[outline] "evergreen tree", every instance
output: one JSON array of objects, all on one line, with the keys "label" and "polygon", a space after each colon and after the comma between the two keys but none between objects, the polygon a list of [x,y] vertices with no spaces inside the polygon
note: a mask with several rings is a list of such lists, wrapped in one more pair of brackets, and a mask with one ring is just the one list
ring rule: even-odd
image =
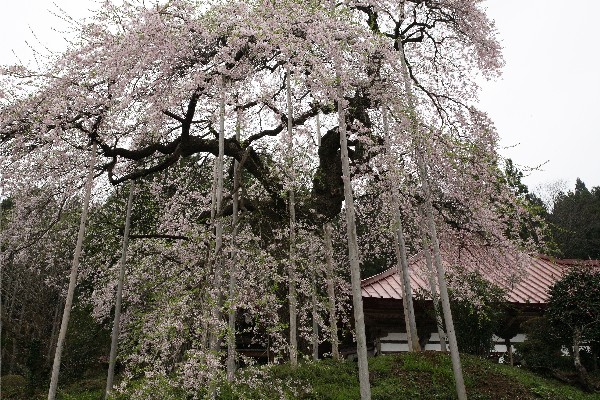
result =
[{"label": "evergreen tree", "polygon": [[584,182],[578,178],[574,190],[567,193],[561,193],[555,201],[552,213],[547,217],[551,225],[553,237],[560,251],[562,257],[577,259],[600,259],[600,186],[588,190]]}]

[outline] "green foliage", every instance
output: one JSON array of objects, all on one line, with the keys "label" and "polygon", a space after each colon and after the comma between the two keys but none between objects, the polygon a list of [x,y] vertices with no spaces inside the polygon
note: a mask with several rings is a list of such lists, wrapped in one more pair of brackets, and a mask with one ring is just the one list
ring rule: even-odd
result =
[{"label": "green foliage", "polygon": [[[528,188],[522,181],[524,176],[523,172],[516,167],[511,159],[507,159],[504,166],[504,171],[500,173],[499,180],[499,184],[509,188],[517,200],[516,204],[500,202],[499,206],[503,215],[507,216],[506,223],[507,227],[505,233],[510,238],[525,243],[530,241],[534,244],[538,251],[545,253],[553,252],[551,243],[547,243],[547,238],[550,232],[546,221],[547,211],[543,201],[533,193],[530,193]],[[517,212],[517,206],[522,208],[522,211]]]},{"label": "green foliage", "polygon": [[6,375],[1,377],[2,398],[9,399],[25,399],[26,394],[27,390],[27,380],[25,377],[18,375]]},{"label": "green foliage", "polygon": [[[98,377],[81,380],[74,382],[63,389],[59,389],[59,392],[57,396],[58,400],[98,400],[103,399],[106,382],[106,375],[104,372],[102,375],[98,375]],[[41,396],[45,395],[44,392]]]},{"label": "green foliage", "polygon": [[63,366],[61,370],[61,380],[70,381],[80,379],[86,375],[93,374],[103,368],[100,360],[108,355],[110,347],[110,332],[100,325],[91,315],[91,307],[75,307],[72,311],[65,343],[65,348],[62,359]]},{"label": "green foliage", "polygon": [[515,346],[522,363],[526,367],[535,370],[568,370],[572,369],[571,363],[569,358],[562,355],[561,348],[566,341],[564,337],[560,337],[554,328],[546,317],[535,317],[521,324],[527,339],[522,343],[517,343]]},{"label": "green foliage", "polygon": [[460,272],[449,277],[450,285],[455,288],[460,288],[460,291],[456,289],[450,291],[452,314],[459,348],[465,353],[481,356],[487,356],[494,347],[493,334],[499,329],[504,316],[503,306],[505,302],[505,291],[487,280],[477,271],[471,272]]},{"label": "green foliage", "polygon": [[[395,233],[394,228],[389,222],[392,217],[390,214],[389,206],[382,198],[380,188],[370,186],[365,189],[365,193],[355,198],[357,216],[356,221],[359,240],[363,240],[360,244],[362,249],[361,258],[361,276],[368,277],[376,275],[397,264],[396,254],[394,248]],[[377,243],[366,239],[373,235],[377,236],[379,240]],[[378,248],[373,246],[379,246],[381,242],[389,243],[389,245]]]},{"label": "green foliage", "polygon": [[69,393],[62,394],[57,396],[58,400],[100,400],[104,394],[104,390],[98,390],[94,391],[86,391],[73,394]]},{"label": "green foliage", "polygon": [[565,348],[572,349],[577,333],[581,334],[578,345],[585,344],[590,345],[591,352],[581,348],[582,366],[597,370],[596,357],[600,335],[600,272],[587,268],[581,267],[572,270],[550,288],[550,296],[546,317],[533,319],[523,325],[528,338],[525,342],[516,346],[524,365],[530,369],[571,374],[576,370],[581,379],[583,385],[589,387],[585,368],[576,368],[570,357],[563,356],[561,349]]},{"label": "green foliage", "polygon": [[[389,400],[401,398],[428,399],[451,399],[456,398],[451,360],[447,354],[429,352],[382,356],[369,359],[369,367],[371,376],[372,400]],[[278,399],[351,400],[360,399],[356,363],[344,361],[336,363],[330,360],[302,364],[295,370],[286,365],[272,366],[262,385],[263,391],[242,390],[238,387],[235,395],[222,391],[218,399]],[[463,355],[462,360],[469,398],[474,399],[580,399],[591,399],[595,397],[574,389],[514,368],[507,368],[481,359]],[[285,381],[286,395],[279,397],[273,387]],[[265,391],[270,385],[272,391]],[[310,388],[303,392],[301,388]]]},{"label": "green foliage", "polygon": [[[345,363],[339,364],[329,360],[317,363],[311,362],[302,364],[300,368],[295,369],[288,365],[273,365],[250,368],[239,371],[235,383],[222,382],[220,386],[218,400],[231,400],[243,398],[248,400],[269,399],[286,399],[305,398],[313,389],[312,384],[329,386],[328,390],[338,391],[335,399],[339,399],[356,396],[358,392],[354,392],[358,386],[356,365],[352,363]],[[319,377],[323,373],[328,374],[331,378],[329,382],[320,382]]]},{"label": "green foliage", "polygon": [[116,392],[111,396],[111,400],[143,400],[150,399],[173,400],[182,400],[187,398],[185,391],[178,386],[173,380],[163,376],[156,376],[150,379],[138,380],[134,382],[123,392]]},{"label": "green foliage", "polygon": [[561,253],[564,258],[585,259],[600,259],[600,187],[595,187],[589,191],[581,180],[577,179],[574,192],[562,193],[556,198],[552,212],[548,217],[552,230],[553,237],[557,244]]},{"label": "green foliage", "polygon": [[572,335],[575,329],[580,330],[583,341],[600,341],[600,271],[589,268],[581,267],[572,270],[550,288],[550,297],[547,314],[552,325],[558,330]]},{"label": "green foliage", "polygon": [[[230,385],[220,392],[219,400],[248,399],[293,399],[336,400],[359,399],[360,395],[358,379],[358,370],[356,362],[344,361],[320,360],[322,361],[303,363],[296,370],[287,365],[273,366],[268,369],[268,374],[261,377],[261,383],[257,386],[249,385],[247,377],[239,380],[245,383]],[[453,377],[450,359],[446,355],[433,353],[425,354],[404,354],[400,356],[386,356],[369,359],[369,368],[371,376],[372,398],[380,400],[403,398],[452,398],[454,392]]]}]

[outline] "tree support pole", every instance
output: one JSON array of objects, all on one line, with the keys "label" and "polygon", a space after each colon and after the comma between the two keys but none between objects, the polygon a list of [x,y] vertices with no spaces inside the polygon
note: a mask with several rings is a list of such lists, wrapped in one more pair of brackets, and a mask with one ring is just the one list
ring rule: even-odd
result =
[{"label": "tree support pole", "polygon": [[75,289],[77,281],[78,271],[85,232],[94,174],[94,170],[96,161],[96,142],[92,143],[91,156],[86,183],[77,241],[72,262],[69,284],[62,319],[53,365],[50,385],[48,395],[48,400],[54,400],[56,396],[62,354],[72,307]]},{"label": "tree support pole", "polygon": [[[406,245],[404,236],[400,211],[399,192],[398,187],[395,185],[393,177],[393,169],[390,165],[388,169],[388,179],[391,191],[392,203],[391,207],[394,220],[394,246],[397,262],[397,268],[401,281],[404,314],[407,337],[408,344],[410,351],[416,352],[421,350],[418,337],[413,301],[412,290],[410,283],[410,274],[408,266]],[[382,111],[387,156],[391,157],[391,151],[389,125],[387,114],[387,110],[383,106]]]},{"label": "tree support pole", "polygon": [[371,400],[371,392],[368,365],[366,335],[361,288],[360,266],[356,227],[354,203],[351,181],[350,168],[346,134],[345,101],[341,87],[340,86],[338,98],[338,119],[344,189],[345,205],[347,229],[347,237],[350,263],[353,304],[357,345],[357,350],[359,373],[359,379],[361,400]]},{"label": "tree support pole", "polygon": [[215,195],[216,204],[215,209],[215,241],[214,264],[214,289],[218,294],[216,297],[212,312],[212,328],[210,344],[210,351],[217,353],[220,348],[219,321],[221,317],[221,313],[222,299],[221,290],[223,270],[223,226],[222,209],[224,178],[223,170],[224,162],[224,145],[225,115],[225,84],[223,79],[219,101],[219,148],[218,156],[216,161],[217,183]]},{"label": "tree support pole", "polygon": [[[2,331],[3,327],[2,322],[2,300],[3,278],[3,273],[4,269],[3,256],[2,240],[3,236],[3,215],[2,200],[0,197],[0,343],[2,343]],[[1,378],[2,376],[2,354],[0,350],[0,396],[2,392]]]},{"label": "tree support pole", "polygon": [[440,350],[444,352],[448,351],[447,346],[447,337],[443,328],[442,313],[439,297],[437,291],[437,287],[436,280],[437,282],[436,270],[434,269],[431,252],[431,251],[425,235],[422,241],[423,250],[425,254],[428,278],[433,302],[437,328],[440,344]]},{"label": "tree support pole", "polygon": [[290,362],[292,367],[296,367],[298,362],[297,349],[297,304],[296,281],[296,267],[295,263],[296,253],[296,236],[295,193],[293,188],[295,177],[293,162],[293,112],[291,90],[291,83],[289,65],[286,64],[286,87],[287,109],[288,156],[290,159],[288,165],[288,173],[292,183],[289,193],[289,199],[288,203],[290,218],[289,250],[288,285],[289,319],[290,319],[289,330]]},{"label": "tree support pole", "polygon": [[126,209],[126,216],[120,263],[119,277],[116,296],[115,311],[111,341],[111,346],[109,360],[109,366],[104,398],[106,400],[112,391],[116,361],[118,338],[120,330],[120,322],[122,298],[122,291],[124,283],[129,238],[131,221],[131,217],[134,189],[134,181],[131,181],[130,188]]},{"label": "tree support pole", "polygon": [[329,322],[332,350],[332,358],[336,361],[340,359],[338,343],[336,310],[335,287],[335,282],[334,284],[335,277],[333,263],[333,259],[332,238],[331,240],[332,230],[331,223],[327,222],[324,226],[325,255],[326,261],[326,275],[328,300]]},{"label": "tree support pole", "polygon": [[[419,137],[420,133],[416,116],[416,109],[403,44],[399,40],[398,45],[400,56],[401,69],[407,98],[410,124],[413,135],[417,136],[413,141],[413,146],[416,154],[417,164],[417,168],[423,189],[425,197],[426,216],[430,238],[433,246],[434,260],[437,272],[439,286],[443,312],[449,343],[456,388],[457,394],[459,400],[467,400],[467,395],[463,377],[461,364],[451,311],[444,269],[442,265],[438,237],[433,212],[431,187],[429,185],[428,176],[423,153],[424,149],[424,143]],[[404,7],[404,1],[402,1],[400,6]]]},{"label": "tree support pole", "polygon": [[316,270],[315,265],[315,256],[314,251],[311,247],[309,255],[310,263],[312,270],[312,285],[311,290],[312,312],[312,352],[313,360],[316,361],[319,359],[319,326],[317,317],[318,315],[318,308],[317,299],[318,295],[317,288],[317,280],[319,277]]},{"label": "tree support pole", "polygon": [[[449,344],[457,394],[459,400],[466,400],[467,396],[465,387],[457,341],[454,327],[450,304],[444,269],[442,265],[439,243],[433,213],[433,209],[431,199],[431,194],[427,180],[427,176],[425,175],[422,182],[426,192],[426,209],[429,231],[433,246],[434,262],[436,268],[444,318]],[[422,165],[422,158],[418,157],[421,161]]]},{"label": "tree support pole", "polygon": [[[229,294],[228,298],[230,303],[228,317],[227,356],[227,381],[233,382],[236,368],[235,360],[236,356],[236,344],[235,340],[236,326],[235,322],[236,316],[235,294],[237,287],[237,246],[237,236],[239,228],[239,199],[240,175],[241,173],[239,163],[236,159],[234,163],[233,188],[232,200],[233,204],[232,221],[232,240],[233,248],[231,256],[231,262],[229,286]],[[241,111],[238,107],[237,111],[236,134],[236,139],[239,143],[241,134]]]}]

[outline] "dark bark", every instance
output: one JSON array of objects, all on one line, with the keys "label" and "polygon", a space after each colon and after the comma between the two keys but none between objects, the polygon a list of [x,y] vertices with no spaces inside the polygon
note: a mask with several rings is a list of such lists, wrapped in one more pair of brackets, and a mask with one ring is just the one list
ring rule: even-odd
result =
[{"label": "dark bark", "polygon": [[[190,116],[197,103],[196,92],[189,101],[185,117],[168,112],[171,117],[182,123],[180,136],[166,143],[152,143],[136,149],[130,149],[110,145],[95,138],[104,156],[111,160],[101,167],[107,172],[109,180],[116,185],[127,180],[133,180],[167,170],[181,159],[202,153],[218,155],[218,138],[194,136],[190,131],[191,120]],[[240,142],[234,137],[226,138],[224,142],[224,155],[238,162],[244,170],[261,183],[268,197],[259,199],[241,199],[240,207],[246,211],[264,211],[263,215],[273,216],[275,220],[283,220],[290,217],[283,183],[271,170],[272,161],[270,155],[253,149],[252,144],[266,136],[276,136],[283,133],[289,118],[278,110],[281,115],[281,123],[274,128],[265,129]],[[323,135],[318,153],[319,164],[313,178],[313,188],[308,197],[298,204],[296,212],[299,220],[321,223],[331,219],[340,213],[344,197],[338,128],[335,127]],[[353,133],[350,128],[357,123],[370,130],[371,124],[368,113],[371,102],[368,94],[358,91],[348,100],[347,118],[347,130],[349,136]],[[315,105],[292,120],[292,127],[301,125],[321,112],[328,114],[336,110],[337,104],[332,107]],[[360,141],[349,141],[349,145],[354,146],[349,151],[350,161],[354,164],[362,164],[367,162],[370,154]],[[121,159],[139,162],[143,160],[148,167],[136,169],[124,176],[116,176],[113,171],[117,163]],[[223,204],[222,215],[230,215],[233,210],[232,204]],[[373,137],[375,143],[382,143],[381,138]]]}]

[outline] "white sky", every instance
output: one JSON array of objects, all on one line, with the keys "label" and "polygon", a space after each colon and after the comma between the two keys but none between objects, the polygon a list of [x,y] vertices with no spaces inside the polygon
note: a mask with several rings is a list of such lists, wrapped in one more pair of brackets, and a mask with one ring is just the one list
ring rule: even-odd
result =
[{"label": "white sky", "polygon": [[534,167],[548,161],[540,171],[532,171],[525,181],[533,190],[537,185],[562,179],[567,181],[569,189],[573,189],[576,177],[581,178],[589,188],[600,185],[600,123],[594,118],[600,114],[600,30],[596,20],[600,12],[600,0],[561,1],[551,0],[486,0],[484,4],[490,17],[495,20],[501,42],[506,63],[501,80],[483,85],[480,107],[487,112],[495,123],[501,138],[502,147],[516,146],[500,150],[504,156],[512,158],[517,164]]},{"label": "white sky", "polygon": [[[524,181],[533,189],[542,184],[565,179],[569,189],[573,189],[575,177],[580,177],[588,187],[600,186],[600,124],[593,118],[600,113],[600,30],[595,19],[600,13],[600,0],[581,0],[569,2],[553,0],[486,0],[484,4],[490,17],[495,20],[503,48],[506,65],[501,78],[494,82],[485,82],[482,86],[480,108],[487,111],[496,125],[501,138],[502,154],[513,159],[519,166],[532,167],[544,164],[539,171],[531,171]],[[96,8],[96,0],[32,0],[10,1],[4,0],[0,17],[0,64],[14,63],[16,58],[13,52],[24,61],[32,60],[32,52],[26,43],[37,49],[44,47],[59,51],[65,47],[63,34],[57,32],[65,29],[66,23],[49,12],[58,10],[55,3],[76,20],[89,14],[89,9]]]}]

